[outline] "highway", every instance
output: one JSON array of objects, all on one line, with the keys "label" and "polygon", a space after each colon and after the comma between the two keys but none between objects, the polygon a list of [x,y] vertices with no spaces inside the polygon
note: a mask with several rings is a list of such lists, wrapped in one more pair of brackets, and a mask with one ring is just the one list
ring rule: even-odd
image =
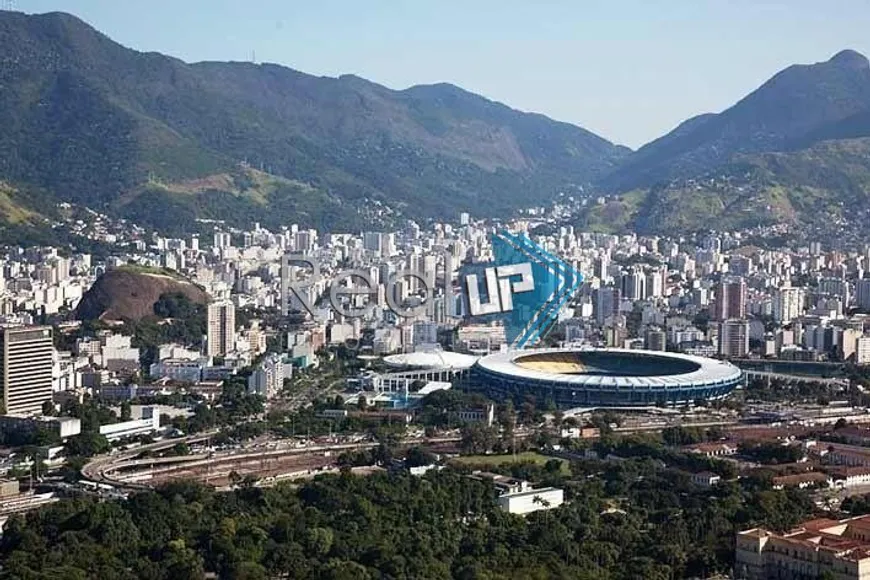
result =
[{"label": "highway", "polygon": [[171,439],[162,440],[154,443],[140,446],[132,449],[96,457],[82,468],[82,474],[85,479],[96,482],[106,482],[103,477],[103,471],[112,464],[132,459],[147,451],[158,451],[170,448],[180,443],[190,444],[204,441],[216,435],[219,431],[215,430],[206,433]]},{"label": "highway", "polygon": [[[213,436],[214,432],[205,434],[163,441],[118,453],[96,457],[81,470],[86,480],[129,489],[146,489],[173,479],[191,478],[215,483],[226,479],[232,471],[242,476],[251,475],[278,479],[289,474],[300,474],[335,466],[337,458],[342,452],[375,448],[380,444],[374,441],[340,442],[302,445],[298,439],[287,439],[220,452],[194,453],[190,455],[140,458],[143,451],[158,451],[170,448],[181,442],[190,444],[204,441]],[[462,439],[458,434],[443,437],[425,438],[405,438],[403,445],[425,444],[456,443]]]}]

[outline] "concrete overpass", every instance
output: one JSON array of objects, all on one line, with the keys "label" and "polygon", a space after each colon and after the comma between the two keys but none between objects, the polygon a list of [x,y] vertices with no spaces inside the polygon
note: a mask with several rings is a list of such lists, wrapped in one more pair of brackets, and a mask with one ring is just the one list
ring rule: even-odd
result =
[{"label": "concrete overpass", "polygon": [[841,377],[828,377],[801,375],[753,370],[743,370],[744,377],[747,379],[764,379],[768,381],[775,380],[782,380],[793,383],[819,383],[837,386],[849,386],[848,379]]},{"label": "concrete overpass", "polygon": [[[173,457],[139,457],[143,451],[152,451],[169,448],[180,442],[190,443],[205,440],[215,434],[211,434],[171,440],[141,447],[118,454],[98,457],[84,467],[82,473],[87,480],[133,490],[149,489],[155,485],[172,479],[191,478],[208,482],[225,477],[234,470],[242,476],[247,474],[261,476],[266,473],[269,478],[278,479],[291,474],[299,474],[326,466],[334,466],[338,455],[346,451],[369,449],[376,447],[380,444],[374,441],[364,441],[352,443],[333,443],[309,445],[298,445],[298,440],[286,440],[274,442],[277,447],[266,449],[244,449],[225,452],[200,453]],[[423,439],[408,438],[404,442],[411,445],[457,442],[461,439],[458,435]]]}]

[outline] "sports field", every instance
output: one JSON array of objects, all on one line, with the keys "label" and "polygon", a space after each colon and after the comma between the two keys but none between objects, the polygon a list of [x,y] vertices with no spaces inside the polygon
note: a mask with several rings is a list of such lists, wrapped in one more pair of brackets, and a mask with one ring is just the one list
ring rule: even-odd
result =
[{"label": "sports field", "polygon": [[483,468],[492,467],[508,463],[535,463],[541,465],[552,459],[556,459],[561,462],[562,468],[562,472],[566,475],[570,473],[568,462],[563,459],[548,456],[535,452],[523,452],[515,455],[511,454],[476,455],[464,456],[453,459],[452,462],[464,465]]}]

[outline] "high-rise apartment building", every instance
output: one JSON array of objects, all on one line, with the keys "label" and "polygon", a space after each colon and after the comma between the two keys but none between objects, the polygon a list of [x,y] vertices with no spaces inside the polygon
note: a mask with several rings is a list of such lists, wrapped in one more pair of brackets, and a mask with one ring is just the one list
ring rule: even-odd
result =
[{"label": "high-rise apartment building", "polygon": [[730,319],[721,323],[719,327],[719,354],[724,357],[742,357],[747,355],[749,351],[749,324],[746,320]]},{"label": "high-rise apartment building", "polygon": [[650,329],[645,334],[644,346],[647,350],[658,351],[666,351],[666,333],[660,329]]},{"label": "high-rise apartment building", "polygon": [[854,362],[857,364],[870,364],[870,337],[862,337],[857,339],[856,343],[855,358]]},{"label": "high-rise apartment building", "polygon": [[52,329],[48,327],[15,327],[0,330],[0,383],[3,405],[6,414],[25,415],[41,414],[43,403],[52,399],[52,382],[53,350]]},{"label": "high-rise apartment building", "polygon": [[280,355],[273,354],[266,357],[255,371],[251,375],[248,380],[248,389],[251,394],[256,394],[268,399],[272,398],[282,390],[284,378],[289,378],[292,373],[292,366],[285,365],[283,360]]},{"label": "high-rise apartment building", "polygon": [[610,258],[608,254],[602,255],[594,261],[593,269],[593,273],[595,277],[599,278],[602,282],[606,283],[610,276],[608,272],[610,265]]},{"label": "high-rise apartment building", "polygon": [[840,360],[846,361],[854,359],[857,348],[857,340],[863,336],[863,332],[859,330],[850,328],[841,329],[835,327],[834,332],[835,340],[837,347]]},{"label": "high-rise apartment building", "polygon": [[621,293],[623,297],[629,300],[635,301],[644,299],[645,295],[646,277],[642,269],[638,268],[634,268],[629,272],[621,277]]},{"label": "high-rise apartment building", "polygon": [[857,281],[856,284],[856,303],[857,307],[866,310],[870,310],[870,279],[865,278]]},{"label": "high-rise apartment building", "polygon": [[[849,283],[844,279],[833,277],[825,277],[818,280],[818,294],[822,296],[828,296],[840,299],[844,307],[848,307],[850,300]],[[870,287],[868,287],[868,298],[870,298]],[[870,306],[870,301],[867,305]]]},{"label": "high-rise apartment building", "polygon": [[417,321],[413,323],[412,341],[414,347],[431,347],[438,344],[437,330],[438,330],[437,324],[431,321]]},{"label": "high-rise apartment building", "polygon": [[223,355],[234,350],[235,344],[235,306],[231,301],[226,300],[209,303],[207,313],[207,356],[214,356]]},{"label": "high-rise apartment building", "polygon": [[667,277],[667,271],[663,268],[656,268],[647,273],[646,277],[645,292],[645,298],[659,298],[663,296]]},{"label": "high-rise apartment building", "polygon": [[732,318],[741,319],[746,317],[747,290],[745,281],[741,278],[727,281],[721,281],[715,288],[714,319],[721,321],[727,320]]},{"label": "high-rise apartment building", "polygon": [[621,297],[619,289],[611,286],[606,286],[598,289],[596,294],[595,311],[596,320],[599,324],[603,324],[607,319],[619,313],[619,310]]},{"label": "high-rise apartment building", "polygon": [[232,243],[232,238],[230,233],[226,232],[215,232],[213,239],[213,244],[215,248],[226,248],[231,247]]},{"label": "high-rise apartment building", "polygon": [[778,291],[773,303],[773,318],[778,322],[789,322],[797,318],[803,314],[805,298],[805,293],[803,288],[793,287],[782,288]]}]

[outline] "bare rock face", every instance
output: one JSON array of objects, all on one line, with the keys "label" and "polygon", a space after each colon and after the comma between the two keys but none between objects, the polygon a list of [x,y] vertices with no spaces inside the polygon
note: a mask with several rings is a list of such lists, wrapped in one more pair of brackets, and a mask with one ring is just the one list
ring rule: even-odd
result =
[{"label": "bare rock face", "polygon": [[199,287],[178,275],[140,269],[128,269],[123,267],[111,270],[100,276],[89,290],[85,293],[76,309],[76,318],[80,320],[101,320],[105,321],[138,320],[154,314],[153,307],[161,295],[169,293],[181,293],[193,302],[203,304],[209,301],[209,296]]}]

